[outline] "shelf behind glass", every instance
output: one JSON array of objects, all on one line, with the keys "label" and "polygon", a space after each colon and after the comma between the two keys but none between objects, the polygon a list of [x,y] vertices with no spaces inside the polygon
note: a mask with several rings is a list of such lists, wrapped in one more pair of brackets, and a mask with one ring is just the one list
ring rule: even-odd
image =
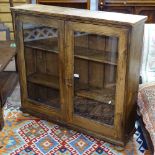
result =
[{"label": "shelf behind glass", "polygon": [[58,42],[56,37],[52,38],[38,40],[28,41],[24,43],[25,47],[27,47],[40,50],[45,51],[57,53],[59,52],[58,47]]},{"label": "shelf behind glass", "polygon": [[75,47],[75,58],[79,58],[87,60],[96,62],[109,64],[113,65],[117,65],[117,53],[108,52],[104,52],[100,50],[96,50],[83,47]]},{"label": "shelf behind glass", "polygon": [[49,87],[56,89],[59,89],[59,77],[51,75],[44,73],[32,73],[34,74],[30,74],[27,79],[28,81],[32,83],[37,84],[44,86]]}]

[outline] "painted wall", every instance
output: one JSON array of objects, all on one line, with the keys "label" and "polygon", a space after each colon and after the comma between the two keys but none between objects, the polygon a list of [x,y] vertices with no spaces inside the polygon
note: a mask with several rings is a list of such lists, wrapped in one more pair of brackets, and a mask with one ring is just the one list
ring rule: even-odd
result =
[{"label": "painted wall", "polygon": [[90,0],[90,5],[91,3],[90,7],[90,10],[98,10],[98,0]]},{"label": "painted wall", "polygon": [[[14,37],[13,31],[12,18],[10,10],[10,7],[9,0],[0,0],[0,22],[4,23],[9,29],[10,31],[10,36],[12,40],[14,39],[13,35]],[[26,0],[13,0],[14,4],[14,6],[19,5],[26,3]]]}]

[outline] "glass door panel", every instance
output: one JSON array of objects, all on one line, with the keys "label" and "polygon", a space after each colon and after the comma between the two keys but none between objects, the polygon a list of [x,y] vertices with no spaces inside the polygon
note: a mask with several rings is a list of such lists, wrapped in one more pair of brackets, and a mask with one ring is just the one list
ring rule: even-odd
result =
[{"label": "glass door panel", "polygon": [[111,37],[103,35],[99,35],[91,33],[79,32],[75,31],[74,34],[74,114],[94,121],[113,126],[114,124],[115,101],[116,85],[117,62],[118,54],[118,37]]},{"label": "glass door panel", "polygon": [[58,29],[51,27],[47,27],[47,26],[29,23],[24,23],[23,25],[24,41],[24,49],[26,68],[27,84],[28,98],[31,100],[36,101],[36,103],[39,103],[47,105],[57,109],[61,108],[60,107],[60,96],[59,75],[59,54]]}]

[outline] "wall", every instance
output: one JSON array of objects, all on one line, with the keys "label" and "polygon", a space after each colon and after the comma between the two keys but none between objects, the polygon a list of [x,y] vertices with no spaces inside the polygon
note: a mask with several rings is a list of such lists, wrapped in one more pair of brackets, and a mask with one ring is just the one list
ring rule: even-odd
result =
[{"label": "wall", "polygon": [[[0,22],[3,22],[10,30],[10,34],[12,41],[14,38],[13,30],[12,19],[10,9],[10,7],[9,0],[0,0]],[[14,4],[14,6],[20,5],[26,3],[26,0],[13,0]]]},{"label": "wall", "polygon": [[90,10],[98,10],[98,0],[90,0]]}]

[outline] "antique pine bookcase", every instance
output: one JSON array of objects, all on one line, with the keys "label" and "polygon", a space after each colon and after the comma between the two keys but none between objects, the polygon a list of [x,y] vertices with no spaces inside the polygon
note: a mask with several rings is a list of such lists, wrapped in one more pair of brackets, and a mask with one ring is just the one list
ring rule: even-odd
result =
[{"label": "antique pine bookcase", "polygon": [[134,128],[136,109],[136,102],[139,79],[139,76],[144,24],[147,18],[145,16],[131,15],[116,13],[101,12],[50,6],[26,4],[28,5],[19,6],[12,8],[15,17],[16,33],[16,40],[18,56],[19,75],[20,79],[21,91],[22,110],[36,116],[53,121],[57,123],[68,127],[94,136],[122,146],[126,143],[129,137],[133,133]]}]

